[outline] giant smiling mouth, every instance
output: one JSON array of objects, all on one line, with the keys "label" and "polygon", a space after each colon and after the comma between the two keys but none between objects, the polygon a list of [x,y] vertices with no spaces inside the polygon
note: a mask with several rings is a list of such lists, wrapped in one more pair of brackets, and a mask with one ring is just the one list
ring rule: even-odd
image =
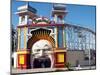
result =
[{"label": "giant smiling mouth", "polygon": [[34,65],[33,68],[47,68],[51,67],[51,61],[49,57],[44,57],[46,58],[40,57],[42,58],[34,58],[33,65]]}]

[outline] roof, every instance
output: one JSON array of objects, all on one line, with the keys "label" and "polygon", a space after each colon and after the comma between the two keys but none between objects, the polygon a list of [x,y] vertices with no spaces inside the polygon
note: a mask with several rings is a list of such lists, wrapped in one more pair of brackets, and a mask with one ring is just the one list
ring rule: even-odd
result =
[{"label": "roof", "polygon": [[28,12],[29,11],[33,13],[37,13],[37,10],[29,5],[28,4],[18,7],[17,11],[18,9],[18,12],[16,12],[17,14],[20,13]]}]

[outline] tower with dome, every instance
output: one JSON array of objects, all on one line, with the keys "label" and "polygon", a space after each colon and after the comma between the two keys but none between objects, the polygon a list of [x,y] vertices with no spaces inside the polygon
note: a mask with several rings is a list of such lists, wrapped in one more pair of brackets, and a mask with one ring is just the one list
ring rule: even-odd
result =
[{"label": "tower with dome", "polygon": [[14,64],[15,66],[15,68],[22,69],[26,69],[43,68],[64,68],[67,61],[67,57],[66,52],[67,54],[66,45],[66,33],[65,29],[64,18],[66,15],[67,14],[65,5],[63,4],[54,4],[52,7],[52,13],[51,15],[53,19],[52,21],[48,18],[44,16],[41,17],[38,15],[37,14],[38,11],[34,8],[32,7],[28,4],[26,4],[26,5],[18,7],[18,12],[15,13],[19,16],[19,22],[17,26],[18,38],[18,45],[16,55],[17,53],[16,58],[18,58],[13,60],[16,60]]}]

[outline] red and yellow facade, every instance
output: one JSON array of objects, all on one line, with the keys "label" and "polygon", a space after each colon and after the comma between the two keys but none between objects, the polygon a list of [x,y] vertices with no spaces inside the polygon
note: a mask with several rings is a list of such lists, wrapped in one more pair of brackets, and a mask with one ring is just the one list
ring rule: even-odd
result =
[{"label": "red and yellow facade", "polygon": [[24,41],[24,48],[23,49],[19,46],[21,46],[21,28],[17,28],[18,34],[18,42],[17,55],[17,59],[18,57],[17,62],[17,68],[20,69],[26,69],[30,68],[30,50],[27,49],[27,34],[28,28],[26,27],[23,28],[24,34],[23,33],[24,37],[23,39],[24,39],[23,43]]},{"label": "red and yellow facade", "polygon": [[54,64],[56,68],[64,68],[65,67],[66,59],[66,51],[63,49],[55,49],[54,55],[55,57],[55,64]]},{"label": "red and yellow facade", "polygon": [[24,51],[19,50],[18,52],[17,50],[18,58],[18,64],[17,68],[20,69],[25,69],[30,68],[30,58],[29,60],[30,56],[30,52],[27,50],[22,50]]},{"label": "red and yellow facade", "polygon": [[[61,49],[58,44],[59,44],[58,39],[59,32],[58,34],[59,29],[58,28],[60,25],[57,26],[57,24],[55,25],[54,26],[56,35],[55,38],[56,36],[55,40],[53,36],[52,38],[48,33],[43,31],[44,32],[41,31],[37,33],[34,33],[34,37],[33,35],[30,39],[27,39],[27,35],[28,29],[33,28],[35,28],[35,25],[28,26],[22,25],[24,26],[18,26],[18,45],[17,56],[18,54],[17,68],[22,69],[26,69],[31,68],[31,58],[30,60],[31,54],[31,48],[34,43],[39,40],[42,39],[48,40],[50,43],[51,41],[51,43],[54,48],[53,47],[54,51],[53,50],[54,54],[53,52],[54,56],[54,59],[53,57],[54,61],[54,68],[64,68],[65,66],[66,61],[67,63],[67,59],[66,55],[67,57],[66,52],[66,44],[64,42],[64,37],[65,39],[64,35],[65,35],[64,31],[62,32],[63,34],[62,33],[63,39],[63,46]],[[24,41],[23,40],[24,44],[24,48],[22,50],[20,47],[20,41],[21,33],[20,35],[22,27],[24,30],[24,39],[23,37]],[[43,26],[48,27],[48,25],[43,25],[45,26],[37,25],[40,27],[45,27]],[[49,27],[51,27],[54,25],[49,25]],[[64,24],[62,27],[64,28]]]}]

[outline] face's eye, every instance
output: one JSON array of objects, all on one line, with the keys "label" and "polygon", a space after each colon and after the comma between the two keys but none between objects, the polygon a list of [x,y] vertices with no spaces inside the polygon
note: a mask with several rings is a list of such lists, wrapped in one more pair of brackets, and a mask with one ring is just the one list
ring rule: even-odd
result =
[{"label": "face's eye", "polygon": [[52,50],[48,48],[49,49],[44,49],[42,50],[46,53]]},{"label": "face's eye", "polygon": [[47,49],[44,50],[46,51],[51,51],[51,48],[47,48]]},{"label": "face's eye", "polygon": [[38,52],[41,50],[39,49],[34,50],[37,52]]},{"label": "face's eye", "polygon": [[48,48],[48,51],[51,51],[51,48]]},{"label": "face's eye", "polygon": [[48,50],[46,49],[42,49],[44,52]]}]

